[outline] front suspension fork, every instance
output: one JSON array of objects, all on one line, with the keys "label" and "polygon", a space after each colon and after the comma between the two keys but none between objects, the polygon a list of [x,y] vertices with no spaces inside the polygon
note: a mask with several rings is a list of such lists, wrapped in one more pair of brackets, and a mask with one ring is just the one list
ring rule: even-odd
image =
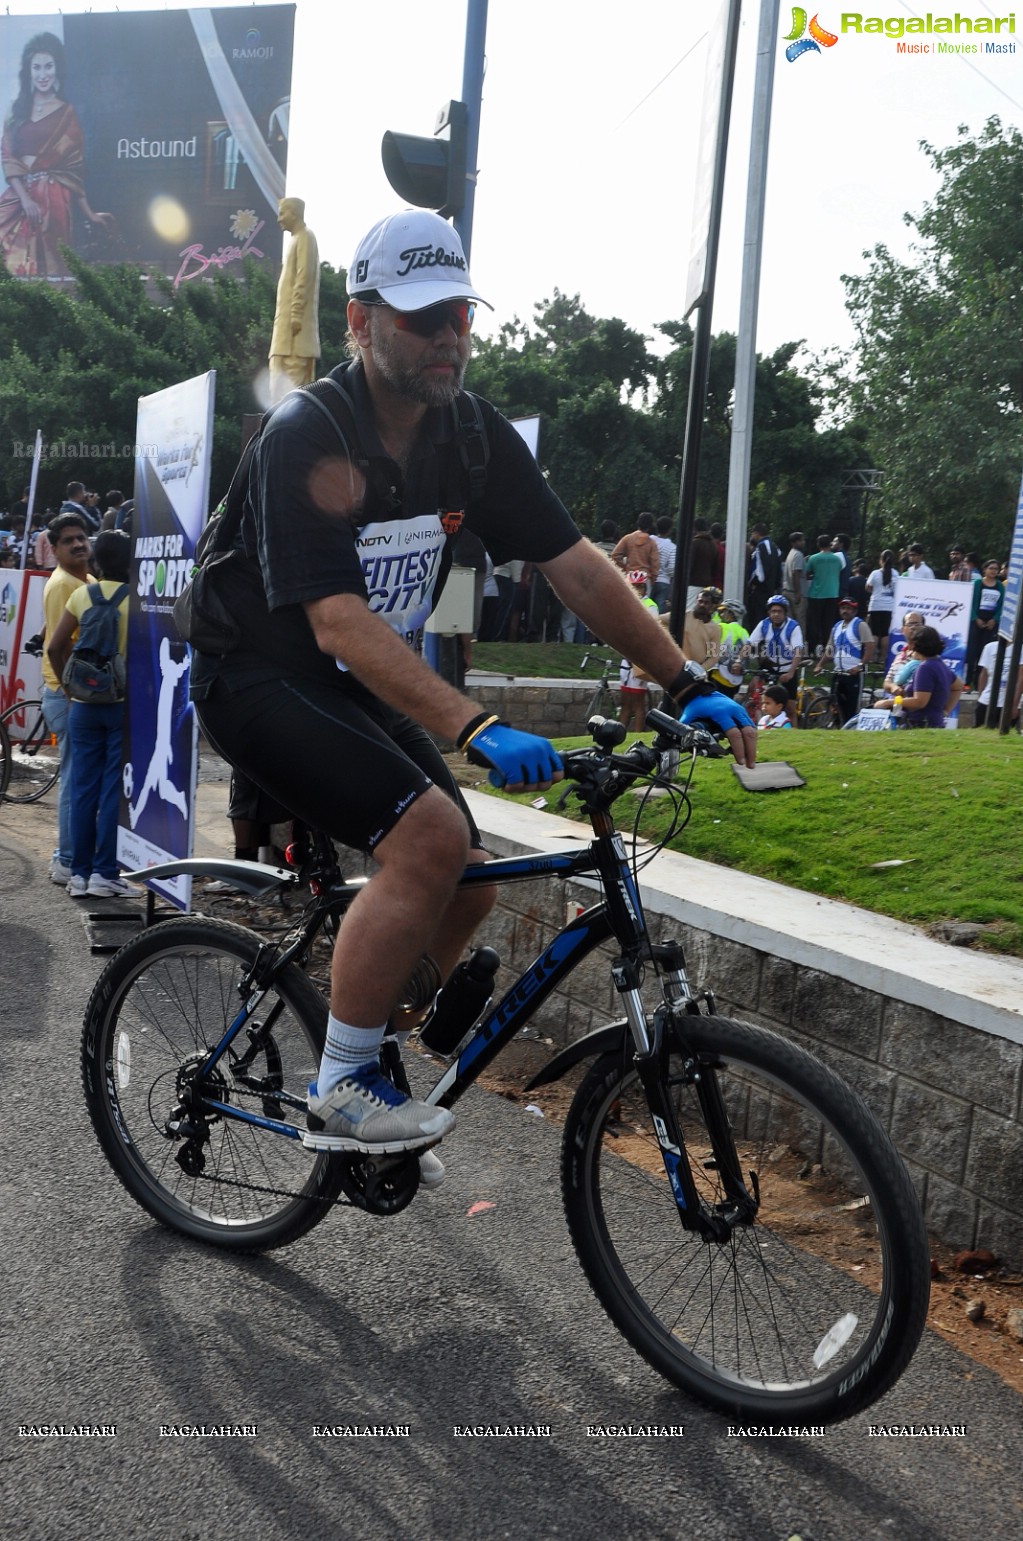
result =
[{"label": "front suspension fork", "polygon": [[[668,1074],[670,1041],[674,1034],[671,1008],[664,1008],[655,1014],[649,1054],[636,1054],[635,1065],[647,1099],[655,1134],[683,1228],[698,1234],[707,1242],[724,1242],[735,1228],[753,1222],[760,1201],[755,1174],[750,1174],[752,1193],[743,1179],[725,1106],[714,1070],[688,1057],[683,1060],[684,1070],[695,1086],[711,1141],[713,1168],[719,1173],[725,1194],[724,1202],[710,1207],[700,1196],[694,1180],[683,1131],[677,1117]],[[684,1051],[684,1042],[678,1041],[678,1047]]]}]

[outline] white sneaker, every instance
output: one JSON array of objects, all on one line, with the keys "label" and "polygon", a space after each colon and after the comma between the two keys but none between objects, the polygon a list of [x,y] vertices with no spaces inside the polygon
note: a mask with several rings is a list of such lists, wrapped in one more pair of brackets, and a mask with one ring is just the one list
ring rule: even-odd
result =
[{"label": "white sneaker", "polygon": [[71,869],[54,857],[51,861],[49,868],[49,876],[51,881],[58,885],[67,886],[73,875]]},{"label": "white sneaker", "polygon": [[424,1191],[434,1191],[443,1183],[446,1174],[444,1165],[432,1150],[426,1150],[419,1154],[420,1186]]},{"label": "white sneaker", "polygon": [[89,896],[114,898],[135,896],[140,892],[138,888],[119,877],[106,877],[94,872],[89,879],[87,891]]},{"label": "white sneaker", "polygon": [[71,897],[76,898],[87,896],[89,889],[88,882],[83,876],[71,874],[66,886],[66,891]]},{"label": "white sneaker", "polygon": [[303,1136],[303,1143],[309,1148],[343,1150],[371,1153],[392,1153],[431,1145],[454,1127],[454,1116],[447,1110],[411,1099],[395,1089],[383,1074],[378,1062],[361,1066],[342,1079],[330,1093],[323,1097],[312,1087],[308,1096],[308,1130]]}]

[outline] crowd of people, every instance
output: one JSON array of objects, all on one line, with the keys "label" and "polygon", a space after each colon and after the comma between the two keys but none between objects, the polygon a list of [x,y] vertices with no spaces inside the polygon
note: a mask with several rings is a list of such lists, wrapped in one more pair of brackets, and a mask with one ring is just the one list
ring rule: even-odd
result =
[{"label": "crowd of people", "polygon": [[[690,586],[684,637],[686,656],[706,669],[715,694],[735,701],[751,668],[766,668],[773,678],[756,726],[763,729],[797,725],[796,703],[804,664],[817,676],[827,671],[839,720],[844,724],[859,714],[868,670],[886,657],[893,621],[898,577],[932,581],[936,575],[918,541],[898,552],[882,550],[876,567],[851,556],[848,535],[818,536],[814,553],[806,555],[806,534],[795,530],[783,552],[762,522],[751,526],[743,601],[725,599],[719,579],[724,570],[725,550],[722,528],[695,521],[689,576],[700,579],[695,590]],[[1008,564],[992,558],[982,564],[957,541],[949,551],[948,580],[971,585],[964,675],[941,658],[945,640],[914,611],[902,618],[903,641],[883,690],[869,705],[893,712],[893,721],[903,727],[943,726],[966,687],[978,690],[977,726],[985,723],[993,692],[1000,708],[1009,690],[1007,658],[996,693],[992,684]],[[642,595],[664,615],[667,609],[661,552],[657,547],[653,515],[640,514],[635,529],[617,540],[613,527],[604,531],[604,548]],[[628,660],[622,660],[622,721],[642,726],[641,680]],[[675,562],[671,522],[662,518],[656,527]],[[1013,685],[1012,717],[1018,723],[1023,665]],[[728,737],[738,760],[752,764],[751,749]],[[726,714],[728,728],[738,732],[751,725]],[[907,688],[918,665],[926,664],[917,689]],[[727,724],[718,707],[722,734]]]},{"label": "crowd of people", "polygon": [[87,489],[82,482],[75,480],[67,484],[64,497],[57,512],[51,507],[33,511],[26,561],[22,561],[29,506],[30,488],[26,486],[7,512],[0,512],[0,567],[10,568],[31,567],[37,570],[52,571],[57,567],[57,559],[48,531],[55,514],[73,513],[78,516],[90,538],[103,531],[120,530],[131,536],[135,501],[114,488],[103,495]]}]

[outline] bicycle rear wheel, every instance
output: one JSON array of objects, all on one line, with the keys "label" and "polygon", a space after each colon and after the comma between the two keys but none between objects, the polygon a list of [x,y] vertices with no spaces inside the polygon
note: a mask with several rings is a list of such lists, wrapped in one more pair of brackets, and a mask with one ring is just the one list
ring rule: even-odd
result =
[{"label": "bicycle rear wheel", "polygon": [[[218,1043],[243,1005],[237,985],[254,961],[261,941],[242,928],[213,920],[184,917],[147,929],[118,952],[101,974],[87,1005],[81,1047],[83,1086],[92,1123],[110,1165],[136,1201],[163,1224],[190,1237],[238,1251],[256,1251],[289,1244],[317,1224],[340,1191],[340,1164],[336,1156],[307,1150],[299,1139],[202,1108],[202,1093],[242,1112],[272,1118],[297,1129],[305,1128],[306,1089],[317,1073],[326,1025],[326,1003],[298,968],[291,964],[273,982],[251,1020],[200,1090],[195,1071],[209,1049]],[[249,1066],[238,1065],[256,1032],[271,1024]]]},{"label": "bicycle rear wheel", "polygon": [[700,1096],[702,1077],[717,1079],[744,1179],[760,1195],[756,1218],[711,1244],[682,1227],[637,1072],[616,1053],[594,1064],[573,1100],[563,1139],[562,1182],[568,1224],[580,1261],[599,1300],[624,1336],[662,1376],[719,1411],[764,1423],[834,1422],[848,1417],[879,1397],[907,1366],[925,1325],[930,1276],[926,1234],[912,1182],[883,1129],[855,1094],[811,1055],[775,1035],[725,1019],[693,1017],[685,1026],[686,1053],[674,1047],[668,1057],[669,1084],[697,1188],[709,1206],[725,1199]]},{"label": "bicycle rear wheel", "polygon": [[7,786],[1,790],[6,801],[29,803],[38,800],[50,790],[58,778],[60,767],[60,754],[43,714],[41,700],[21,701],[8,708],[0,717],[11,740],[9,759],[10,772]]}]

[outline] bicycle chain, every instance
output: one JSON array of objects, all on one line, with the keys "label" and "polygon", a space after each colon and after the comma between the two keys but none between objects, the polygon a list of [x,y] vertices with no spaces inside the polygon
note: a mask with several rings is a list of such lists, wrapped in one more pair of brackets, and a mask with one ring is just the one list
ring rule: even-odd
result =
[{"label": "bicycle chain", "polygon": [[305,1195],[289,1190],[283,1190],[272,1187],[220,1176],[212,1176],[205,1173],[187,1174],[193,1181],[208,1182],[217,1186],[230,1186],[275,1197],[304,1198],[309,1201],[318,1202],[325,1206],[356,1207],[350,1199],[341,1196],[331,1199],[319,1198],[315,1195]]}]

